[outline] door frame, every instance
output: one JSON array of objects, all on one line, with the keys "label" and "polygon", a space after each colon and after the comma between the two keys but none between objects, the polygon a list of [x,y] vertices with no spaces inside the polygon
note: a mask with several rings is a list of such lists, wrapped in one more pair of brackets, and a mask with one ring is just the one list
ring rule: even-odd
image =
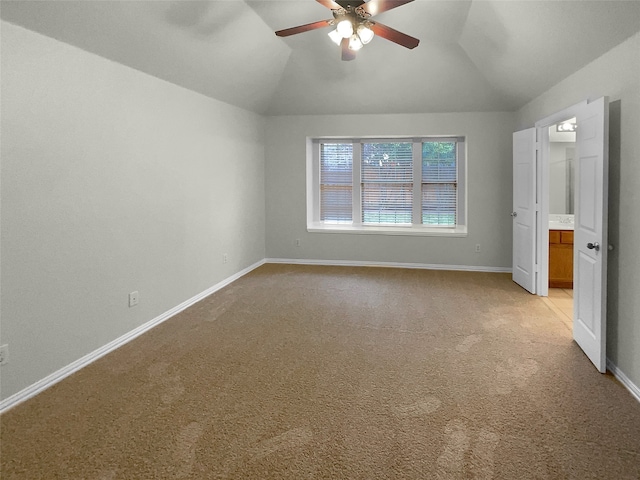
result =
[{"label": "door frame", "polygon": [[[538,160],[536,170],[536,186],[539,211],[536,221],[536,259],[538,267],[536,290],[538,296],[548,296],[548,279],[549,273],[548,269],[549,249],[549,203],[550,175],[550,154],[549,127],[573,117],[577,117],[589,101],[585,100],[579,103],[566,108],[536,122],[535,127],[537,131],[537,140]],[[579,280],[575,277],[574,284]]]}]

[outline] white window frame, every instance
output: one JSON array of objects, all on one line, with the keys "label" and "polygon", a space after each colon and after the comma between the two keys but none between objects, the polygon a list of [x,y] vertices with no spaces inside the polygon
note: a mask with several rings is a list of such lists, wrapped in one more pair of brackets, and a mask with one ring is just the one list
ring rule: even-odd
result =
[{"label": "white window frame", "polygon": [[[430,236],[467,237],[467,142],[464,136],[403,136],[400,137],[307,137],[306,179],[307,183],[307,231],[319,233],[335,233]],[[361,145],[370,142],[414,142],[414,151],[413,165],[414,171],[412,225],[379,225],[362,223],[361,196]],[[421,224],[421,193],[422,143],[429,141],[457,141],[457,192],[456,223],[455,227],[426,225]],[[353,145],[353,171],[352,176],[353,222],[346,224],[325,223],[320,220],[320,147],[321,143],[349,143]],[[420,148],[415,148],[416,143],[420,143]]]}]

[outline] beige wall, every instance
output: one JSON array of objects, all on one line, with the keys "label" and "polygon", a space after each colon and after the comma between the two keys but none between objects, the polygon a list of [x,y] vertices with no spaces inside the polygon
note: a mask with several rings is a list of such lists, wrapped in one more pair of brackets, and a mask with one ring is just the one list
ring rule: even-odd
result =
[{"label": "beige wall", "polygon": [[[2,344],[9,344],[10,362],[2,368],[2,399],[11,395],[150,320],[264,257],[264,118],[211,99],[31,31],[2,22],[1,132],[2,136],[1,163]],[[135,290],[140,292],[140,305],[128,309],[128,293]],[[222,264],[222,253],[228,253],[228,263]]]},{"label": "beige wall", "polygon": [[609,159],[610,163],[609,202],[609,242],[616,248],[609,254],[608,284],[607,355],[636,386],[640,386],[640,294],[640,257],[638,250],[640,237],[640,32],[593,62],[556,85],[522,108],[517,113],[517,129],[531,127],[538,120],[584,100],[608,96],[610,103],[610,138]]},{"label": "beige wall", "polygon": [[[451,113],[446,114],[307,116],[269,117],[267,125],[266,174],[266,194],[267,222],[266,243],[267,257],[276,258],[338,261],[392,262],[511,268],[511,198],[512,194],[511,135],[514,118],[512,113]],[[468,236],[464,238],[343,234],[329,233],[308,233],[306,229],[306,197],[305,178],[306,138],[316,136],[372,136],[377,135],[459,135],[466,136],[468,176]],[[475,253],[474,246],[481,243],[481,253]],[[301,247],[295,247],[295,241],[301,239]]]}]

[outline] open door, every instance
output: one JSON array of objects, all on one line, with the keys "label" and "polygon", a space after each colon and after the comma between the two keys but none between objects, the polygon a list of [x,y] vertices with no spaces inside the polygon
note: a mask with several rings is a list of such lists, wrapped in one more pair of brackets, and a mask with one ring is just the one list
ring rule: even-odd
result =
[{"label": "open door", "polygon": [[576,148],[577,152],[576,173],[576,210],[574,230],[574,276],[575,280],[573,333],[574,339],[600,372],[606,372],[606,290],[608,242],[607,238],[608,176],[608,98],[601,98],[583,106],[577,116],[577,131]]},{"label": "open door", "polygon": [[536,235],[536,127],[513,133],[513,209],[511,215],[513,219],[513,258],[512,277],[515,282],[531,293],[536,293],[536,245],[535,241]]}]

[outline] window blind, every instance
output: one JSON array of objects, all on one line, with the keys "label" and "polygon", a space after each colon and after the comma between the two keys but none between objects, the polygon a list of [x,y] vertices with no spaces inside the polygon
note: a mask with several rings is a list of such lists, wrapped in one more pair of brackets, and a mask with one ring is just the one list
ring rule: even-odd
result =
[{"label": "window blind", "polygon": [[322,143],[320,147],[320,220],[329,223],[352,223],[352,182],[353,160],[353,145],[345,143]]},{"label": "window blind", "polygon": [[413,178],[413,165],[412,142],[403,142],[393,143],[362,143],[361,173],[362,222],[366,224],[412,224]]},{"label": "window blind", "polygon": [[422,142],[422,193],[421,197],[422,213],[422,223],[429,225],[440,225],[451,226],[456,225],[457,195],[457,165],[456,142]]}]

